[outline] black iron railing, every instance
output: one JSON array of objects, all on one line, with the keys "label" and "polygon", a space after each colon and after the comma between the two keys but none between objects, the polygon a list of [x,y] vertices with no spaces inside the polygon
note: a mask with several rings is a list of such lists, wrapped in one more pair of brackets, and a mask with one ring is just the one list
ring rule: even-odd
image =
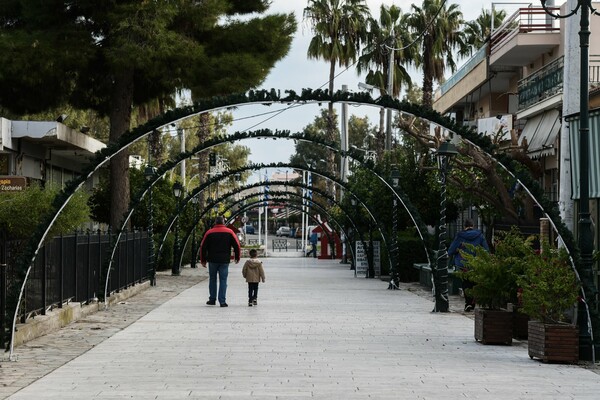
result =
[{"label": "black iron railing", "polygon": [[[24,323],[29,316],[44,315],[52,308],[62,308],[63,304],[70,302],[89,303],[96,301],[104,295],[107,265],[109,260],[112,241],[117,237],[104,232],[90,232],[58,237],[50,241],[42,248],[30,273],[23,296],[22,304],[18,317]],[[149,279],[148,262],[148,239],[147,232],[127,232],[122,235],[113,261],[109,284],[109,293],[116,292]],[[5,343],[12,321],[11,317],[14,310],[9,310],[10,297],[19,292],[20,288],[10,286],[18,282],[14,265],[22,242],[11,241],[0,243],[0,343]]]}]

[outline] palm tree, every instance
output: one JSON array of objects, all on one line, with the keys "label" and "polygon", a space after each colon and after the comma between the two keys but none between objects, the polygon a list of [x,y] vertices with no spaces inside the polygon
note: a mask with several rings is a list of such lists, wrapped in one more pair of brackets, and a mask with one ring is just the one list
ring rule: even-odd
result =
[{"label": "palm tree", "polygon": [[[379,21],[371,17],[367,22],[368,31],[363,52],[358,61],[357,70],[358,74],[367,73],[365,81],[379,89],[381,93],[386,93],[395,98],[399,96],[402,84],[410,87],[412,83],[410,76],[405,68],[405,64],[413,64],[419,57],[415,47],[408,45],[413,41],[410,33],[406,28],[408,15],[402,13],[401,9],[395,5],[389,6],[381,5]],[[381,156],[385,139],[385,111],[382,107],[380,111],[380,122],[377,137],[377,155]],[[393,89],[391,93],[387,93],[387,85],[389,73],[389,65],[390,47],[394,49]]]},{"label": "palm tree", "polygon": [[[492,24],[492,16],[490,11],[482,9],[481,13],[476,20],[466,22],[464,31],[467,43],[470,47],[471,53],[475,52],[483,46],[483,44],[489,40],[491,34]],[[494,10],[493,27],[500,27],[506,16],[506,10]]]},{"label": "palm tree", "polygon": [[463,17],[456,4],[446,5],[446,0],[424,0],[421,8],[412,3],[413,12],[408,17],[409,27],[415,35],[422,35],[419,42],[420,54],[422,54],[423,82],[423,107],[432,108],[433,83],[434,79],[438,82],[443,81],[445,70],[449,67],[453,72],[456,70],[455,51],[460,58],[468,55],[469,49],[466,43],[464,33],[460,30],[463,23]]},{"label": "palm tree", "polygon": [[[309,58],[322,59],[329,62],[329,93],[333,93],[336,65],[347,67],[356,60],[361,41],[366,37],[366,22],[370,15],[368,6],[364,0],[308,0],[307,6],[304,10],[304,18],[310,22],[314,36],[310,42],[307,54]],[[328,139],[332,141],[336,140],[333,112],[333,105],[331,102],[328,109],[329,113],[328,124]],[[330,166],[334,165],[335,158],[333,153],[329,153],[328,160]],[[332,181],[329,183],[328,192],[335,195]]]}]

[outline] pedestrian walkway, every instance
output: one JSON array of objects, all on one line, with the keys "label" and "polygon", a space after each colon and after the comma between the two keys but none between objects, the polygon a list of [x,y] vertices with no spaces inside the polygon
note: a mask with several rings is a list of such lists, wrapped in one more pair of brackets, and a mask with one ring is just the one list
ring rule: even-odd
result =
[{"label": "pedestrian walkway", "polygon": [[[136,297],[160,293],[173,296],[149,312],[133,312],[144,316],[122,329],[97,326],[108,333],[105,340],[87,339],[97,331],[91,329],[71,338],[74,346],[85,347],[79,342],[94,342],[86,352],[52,371],[13,394],[10,399],[308,399],[577,399],[596,399],[600,390],[600,378],[593,370],[579,366],[545,364],[529,359],[525,345],[517,341],[514,346],[484,346],[473,341],[473,320],[461,313],[433,314],[432,299],[413,285],[402,285],[402,290],[386,290],[388,283],[372,279],[355,279],[347,266],[338,262],[300,258],[267,258],[265,264],[267,283],[259,285],[258,307],[247,307],[246,285],[241,276],[241,265],[231,265],[227,308],[207,306],[207,282],[203,281],[183,291],[181,283],[166,294],[159,291],[171,287],[171,281],[199,280],[205,269],[184,269],[182,277],[159,276],[159,285]],[[20,360],[9,364],[3,361],[1,371],[33,363],[35,359],[28,352],[53,359],[70,350],[68,341],[59,340],[61,332],[36,340],[17,350]],[[119,320],[119,304],[105,320]],[[138,300],[127,301],[132,309]]]}]

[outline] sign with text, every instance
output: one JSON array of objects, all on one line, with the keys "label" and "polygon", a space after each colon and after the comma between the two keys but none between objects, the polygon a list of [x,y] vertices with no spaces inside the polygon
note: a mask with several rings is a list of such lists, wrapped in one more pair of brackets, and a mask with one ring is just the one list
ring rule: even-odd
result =
[{"label": "sign with text", "polygon": [[0,176],[0,192],[16,192],[21,191],[25,189],[27,184],[25,177],[17,176]]},{"label": "sign with text", "polygon": [[[355,252],[356,259],[355,262],[355,277],[367,277],[368,269],[368,258],[366,249],[363,246],[363,241],[356,241],[355,246],[356,251]],[[380,249],[380,241],[373,241],[373,260],[375,276],[381,276],[381,264],[380,260],[381,256]]]}]

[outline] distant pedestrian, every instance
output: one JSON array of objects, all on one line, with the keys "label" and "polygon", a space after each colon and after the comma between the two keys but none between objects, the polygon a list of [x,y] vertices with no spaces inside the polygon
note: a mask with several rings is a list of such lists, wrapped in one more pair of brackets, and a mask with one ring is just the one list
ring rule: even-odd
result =
[{"label": "distant pedestrian", "polygon": [[309,257],[312,253],[314,258],[318,257],[317,256],[317,250],[318,236],[316,232],[312,232],[310,236],[309,241],[311,245],[311,248],[309,252],[307,252],[306,256]]},{"label": "distant pedestrian", "polygon": [[265,282],[265,275],[261,260],[257,258],[257,249],[252,249],[248,252],[251,258],[246,261],[242,269],[242,274],[248,284],[248,305],[249,307],[257,305],[257,294],[260,281]]},{"label": "distant pedestrian", "polygon": [[[464,222],[464,230],[458,232],[448,250],[449,257],[453,257],[453,263],[456,270],[466,270],[463,263],[464,260],[462,256],[461,251],[472,255],[472,251],[467,248],[464,244],[469,244],[482,247],[487,251],[490,250],[481,230],[474,229],[474,222],[470,219],[466,219]],[[462,279],[462,286],[465,302],[464,311],[473,311],[475,304],[475,299],[471,296],[467,294],[467,290],[473,289],[474,283],[466,279]]]},{"label": "distant pedestrian", "polygon": [[[208,263],[209,279],[209,299],[206,304],[209,305],[216,305],[217,296],[221,307],[227,307],[226,298],[227,282],[229,265],[231,257],[231,249],[234,249],[234,260],[236,264],[240,261],[240,244],[235,233],[224,225],[224,218],[220,216],[215,219],[215,225],[205,233],[200,247],[201,261],[202,266],[206,268],[207,261]],[[217,295],[217,273],[219,277],[218,296]]]}]

